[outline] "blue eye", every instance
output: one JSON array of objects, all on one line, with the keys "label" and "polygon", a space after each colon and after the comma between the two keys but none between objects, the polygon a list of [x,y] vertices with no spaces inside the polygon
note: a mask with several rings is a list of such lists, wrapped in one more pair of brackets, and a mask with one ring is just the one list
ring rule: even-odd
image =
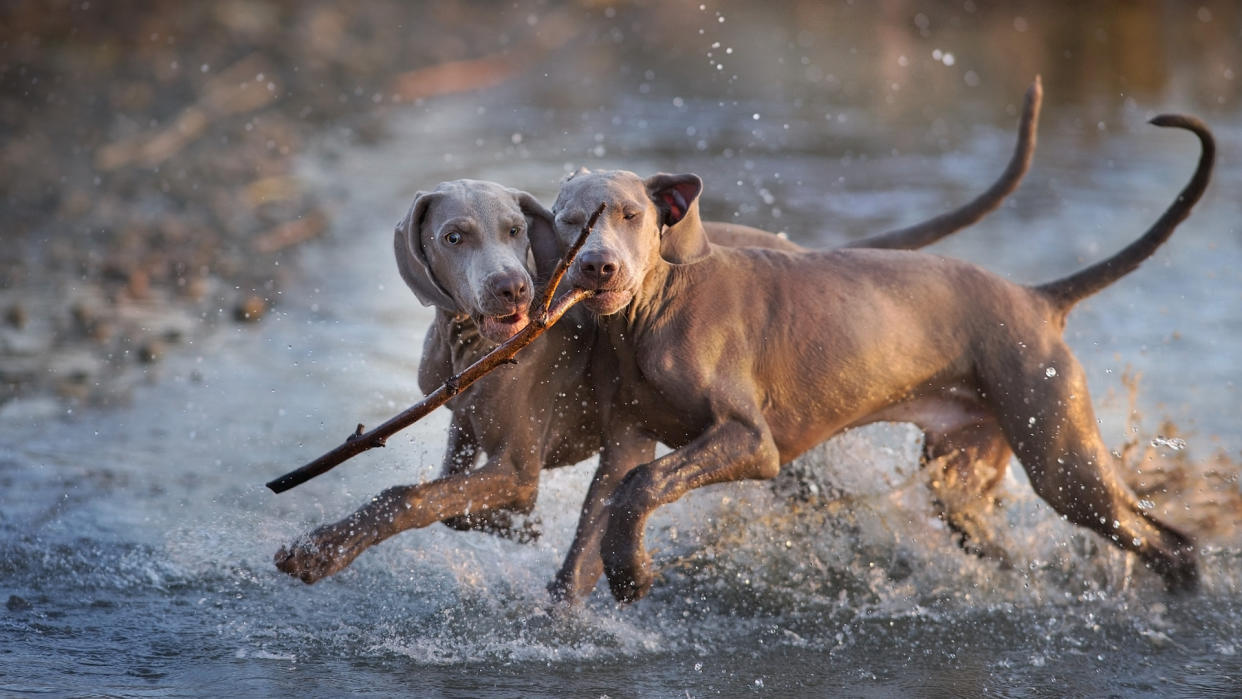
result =
[{"label": "blue eye", "polygon": [[444,240],[451,245],[458,245],[462,240],[462,234],[456,231],[453,231],[444,236]]},{"label": "blue eye", "polygon": [[623,215],[623,220],[632,220],[639,214],[636,212],[628,212]]}]

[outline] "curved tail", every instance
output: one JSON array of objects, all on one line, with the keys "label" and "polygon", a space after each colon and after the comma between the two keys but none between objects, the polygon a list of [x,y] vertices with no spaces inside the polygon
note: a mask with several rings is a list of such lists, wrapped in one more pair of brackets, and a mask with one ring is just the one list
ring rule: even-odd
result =
[{"label": "curved tail", "polygon": [[1037,75],[1025,94],[1017,144],[1006,169],[995,183],[978,197],[959,208],[915,225],[875,235],[850,243],[844,247],[853,248],[917,249],[935,242],[963,228],[973,224],[998,207],[1005,198],[1015,190],[1030,166],[1036,142],[1036,130],[1042,99],[1042,82]]},{"label": "curved tail", "polygon": [[1145,234],[1113,256],[1061,279],[1033,287],[1045,295],[1063,311],[1067,311],[1077,302],[1104,288],[1135,269],[1171,236],[1176,227],[1187,217],[1195,203],[1200,199],[1208,184],[1215,157],[1215,145],[1213,136],[1205,124],[1194,116],[1167,114],[1155,117],[1149,122],[1157,126],[1182,128],[1193,132],[1201,142],[1201,153],[1198,165],[1191,179],[1175,200]]}]

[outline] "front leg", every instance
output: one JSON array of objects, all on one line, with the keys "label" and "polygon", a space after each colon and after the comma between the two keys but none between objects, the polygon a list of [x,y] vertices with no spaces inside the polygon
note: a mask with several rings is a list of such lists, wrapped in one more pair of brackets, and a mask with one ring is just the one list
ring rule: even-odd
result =
[{"label": "front leg", "polygon": [[437,309],[436,317],[428,327],[424,340],[422,355],[418,369],[418,381],[421,391],[425,394],[429,394],[438,388],[454,374],[453,346],[463,344],[461,325],[453,320],[452,314],[442,309]]},{"label": "front leg", "polygon": [[[538,540],[542,533],[538,522],[528,520],[520,523],[515,523],[513,509],[494,509],[445,518],[443,524],[458,531],[479,531],[523,544]],[[473,469],[481,450],[472,421],[462,415],[471,409],[467,406],[454,412],[449,433],[449,437],[441,470],[441,477],[466,473]]]},{"label": "front leg", "polygon": [[538,465],[527,474],[500,459],[492,459],[482,469],[462,474],[456,474],[418,485],[389,488],[345,519],[320,527],[278,551],[274,558],[279,569],[309,584],[342,570],[366,549],[402,531],[424,527],[438,521],[482,510],[502,508],[527,509],[534,501],[538,483]]},{"label": "front leg", "polygon": [[647,519],[656,508],[677,500],[690,490],[711,484],[746,479],[771,479],[778,473],[780,464],[779,452],[764,421],[758,418],[749,420],[732,419],[719,422],[688,444],[654,461],[631,470],[617,488],[608,509],[608,523],[601,544],[602,560],[612,593],[618,601],[633,602],[645,595],[653,580],[650,557],[642,543]]},{"label": "front leg", "polygon": [[[439,476],[444,477],[470,472],[474,467],[481,450],[472,422],[467,414],[472,406],[465,404],[453,412],[448,434],[448,439]],[[444,524],[459,531],[466,531],[482,527],[480,522],[470,515],[451,517],[444,520]]]},{"label": "front leg", "polygon": [[440,476],[444,477],[468,472],[474,468],[481,450],[478,439],[470,419],[462,414],[471,409],[468,405],[453,411],[449,429],[445,452],[442,462]]},{"label": "front leg", "polygon": [[654,455],[655,441],[637,434],[633,429],[626,429],[621,434],[605,436],[599,463],[586,495],[574,539],[565,560],[548,589],[553,598],[559,601],[575,602],[588,597],[603,572],[603,565],[600,555],[600,544],[607,521],[607,504],[615,489],[627,473],[636,465],[650,460]]},{"label": "front leg", "polygon": [[[477,339],[462,322],[454,320],[448,312],[440,309],[435,320],[428,328],[418,374],[420,389],[429,394],[454,376],[453,347],[464,347],[468,357],[473,340]],[[474,468],[482,450],[470,415],[473,411],[473,405],[468,398],[460,397],[449,403],[452,415],[440,476],[445,477],[469,472]],[[541,533],[537,525],[514,526],[512,513],[502,510],[446,518],[443,524],[460,531],[478,530],[524,543],[537,539]]]}]

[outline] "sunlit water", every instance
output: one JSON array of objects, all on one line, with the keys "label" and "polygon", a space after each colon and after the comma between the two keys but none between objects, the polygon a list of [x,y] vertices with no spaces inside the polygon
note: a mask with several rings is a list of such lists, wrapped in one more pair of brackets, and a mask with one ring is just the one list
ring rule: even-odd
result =
[{"label": "sunlit water", "polygon": [[[1242,553],[1219,545],[1203,550],[1204,589],[1194,597],[1170,598],[1130,559],[1061,521],[1030,492],[1018,468],[1005,485],[1007,505],[995,522],[1014,569],[964,554],[936,519],[916,470],[917,436],[898,426],[846,435],[807,457],[807,468],[849,497],[833,502],[794,503],[763,484],[733,484],[696,492],[653,517],[650,539],[662,577],[646,600],[621,609],[601,587],[582,609],[559,610],[543,591],[568,544],[592,464],[545,474],[536,513],[545,535],[527,546],[437,526],[396,537],[365,554],[344,572],[309,588],[275,570],[270,557],[283,541],[343,515],[386,486],[433,477],[440,457],[446,417],[441,412],[370,453],[279,497],[261,484],[334,445],[358,422],[374,425],[418,398],[415,369],[429,313],[403,287],[391,259],[390,230],[415,190],[458,176],[499,180],[550,199],[565,168],[582,163],[699,172],[707,178],[706,216],[763,225],[815,246],[915,220],[968,196],[993,177],[1011,147],[1011,120],[1002,113],[1023,86],[996,86],[956,118],[990,115],[947,130],[945,144],[889,150],[886,132],[909,125],[896,118],[873,120],[847,102],[831,105],[831,121],[808,105],[685,97],[674,111],[669,93],[616,96],[596,107],[545,111],[520,105],[532,79],[475,96],[443,98],[395,115],[380,146],[358,146],[347,133],[333,134],[308,158],[303,175],[339,210],[333,241],[305,251],[303,277],[261,325],[211,334],[157,368],[127,408],[69,414],[52,402],[32,401],[6,405],[0,423],[0,659],[0,693],[196,694],[651,695],[847,692],[851,694],[1229,694],[1241,688]],[[1187,430],[1190,450],[1240,457],[1237,349],[1242,340],[1239,126],[1232,116],[1214,121],[1222,143],[1221,166],[1209,197],[1153,261],[1075,311],[1067,336],[1087,368],[1108,443],[1124,441],[1123,369],[1143,372],[1140,408],[1150,422],[1165,414]],[[1048,108],[1034,172],[1011,206],[935,250],[970,259],[1018,280],[1048,280],[1116,250],[1144,230],[1187,179],[1197,153],[1191,137],[1141,125],[1152,104],[1121,111],[1112,128],[1079,127],[1053,103]]]}]

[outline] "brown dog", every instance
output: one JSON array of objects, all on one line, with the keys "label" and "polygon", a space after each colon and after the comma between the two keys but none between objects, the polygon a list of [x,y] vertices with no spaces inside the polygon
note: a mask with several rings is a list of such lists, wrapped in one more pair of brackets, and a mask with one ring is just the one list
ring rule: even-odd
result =
[{"label": "brown dog", "polygon": [[[565,319],[520,355],[518,365],[502,367],[448,404],[453,413],[442,478],[428,483],[390,488],[344,520],[318,529],[275,554],[278,568],[309,583],[341,570],[365,549],[400,531],[442,521],[457,527],[509,532],[508,512],[527,512],[534,506],[540,469],[576,463],[599,453],[601,429],[593,390],[595,374],[614,375],[611,351],[594,352],[595,327],[582,313]],[[463,180],[441,184],[434,192],[419,194],[395,233],[395,250],[402,276],[421,301],[439,309],[428,333],[419,375],[420,385],[427,393],[524,326],[533,285],[525,267],[527,236],[543,277],[560,257],[550,214],[528,194],[486,182]],[[860,241],[853,245],[895,248],[926,245],[978,220],[997,206],[1017,185],[1031,163],[1041,93],[1037,81],[1027,93],[1016,147],[1006,171],[985,193],[965,206],[927,222]],[[552,588],[557,596],[578,597],[590,591],[601,573],[597,536],[586,546],[580,536]],[[707,223],[704,230],[714,242],[731,246],[753,246],[797,251],[799,247],[764,231],[732,224]],[[604,459],[632,464],[652,458],[654,444],[644,438],[616,439]],[[489,455],[485,466],[470,472],[480,450]],[[618,467],[605,465],[600,474],[616,474]],[[610,490],[616,484],[609,480],[596,485]]]},{"label": "brown dog", "polygon": [[[653,580],[643,541],[644,524],[652,511],[696,488],[725,481],[774,478],[782,464],[842,430],[877,421],[907,421],[922,427],[936,451],[999,462],[1015,452],[1037,494],[1071,522],[1093,529],[1124,550],[1134,551],[1174,590],[1193,589],[1198,576],[1191,540],[1145,512],[1116,473],[1114,460],[1100,438],[1082,369],[1060,335],[1072,305],[1134,269],[1170,236],[1205,190],[1215,155],[1210,131],[1194,117],[1161,116],[1152,123],[1191,130],[1201,141],[1202,155],[1190,183],[1149,231],[1115,256],[1058,281],[1031,287],[1011,283],[968,263],[920,253],[872,250],[795,253],[711,246],[697,213],[702,181],[695,175],[657,175],[644,180],[624,171],[588,173],[566,181],[553,208],[562,241],[600,201],[608,205],[566,280],[595,294],[583,303],[597,315],[601,334],[614,351],[620,374],[595,383],[607,445],[600,465],[620,463],[607,458],[608,444],[638,435],[668,444],[675,451],[630,470],[614,492],[592,487],[582,520],[604,523],[600,513],[610,495],[601,551],[612,593],[628,602],[643,596]],[[597,483],[620,478],[616,473],[597,476]]]}]

